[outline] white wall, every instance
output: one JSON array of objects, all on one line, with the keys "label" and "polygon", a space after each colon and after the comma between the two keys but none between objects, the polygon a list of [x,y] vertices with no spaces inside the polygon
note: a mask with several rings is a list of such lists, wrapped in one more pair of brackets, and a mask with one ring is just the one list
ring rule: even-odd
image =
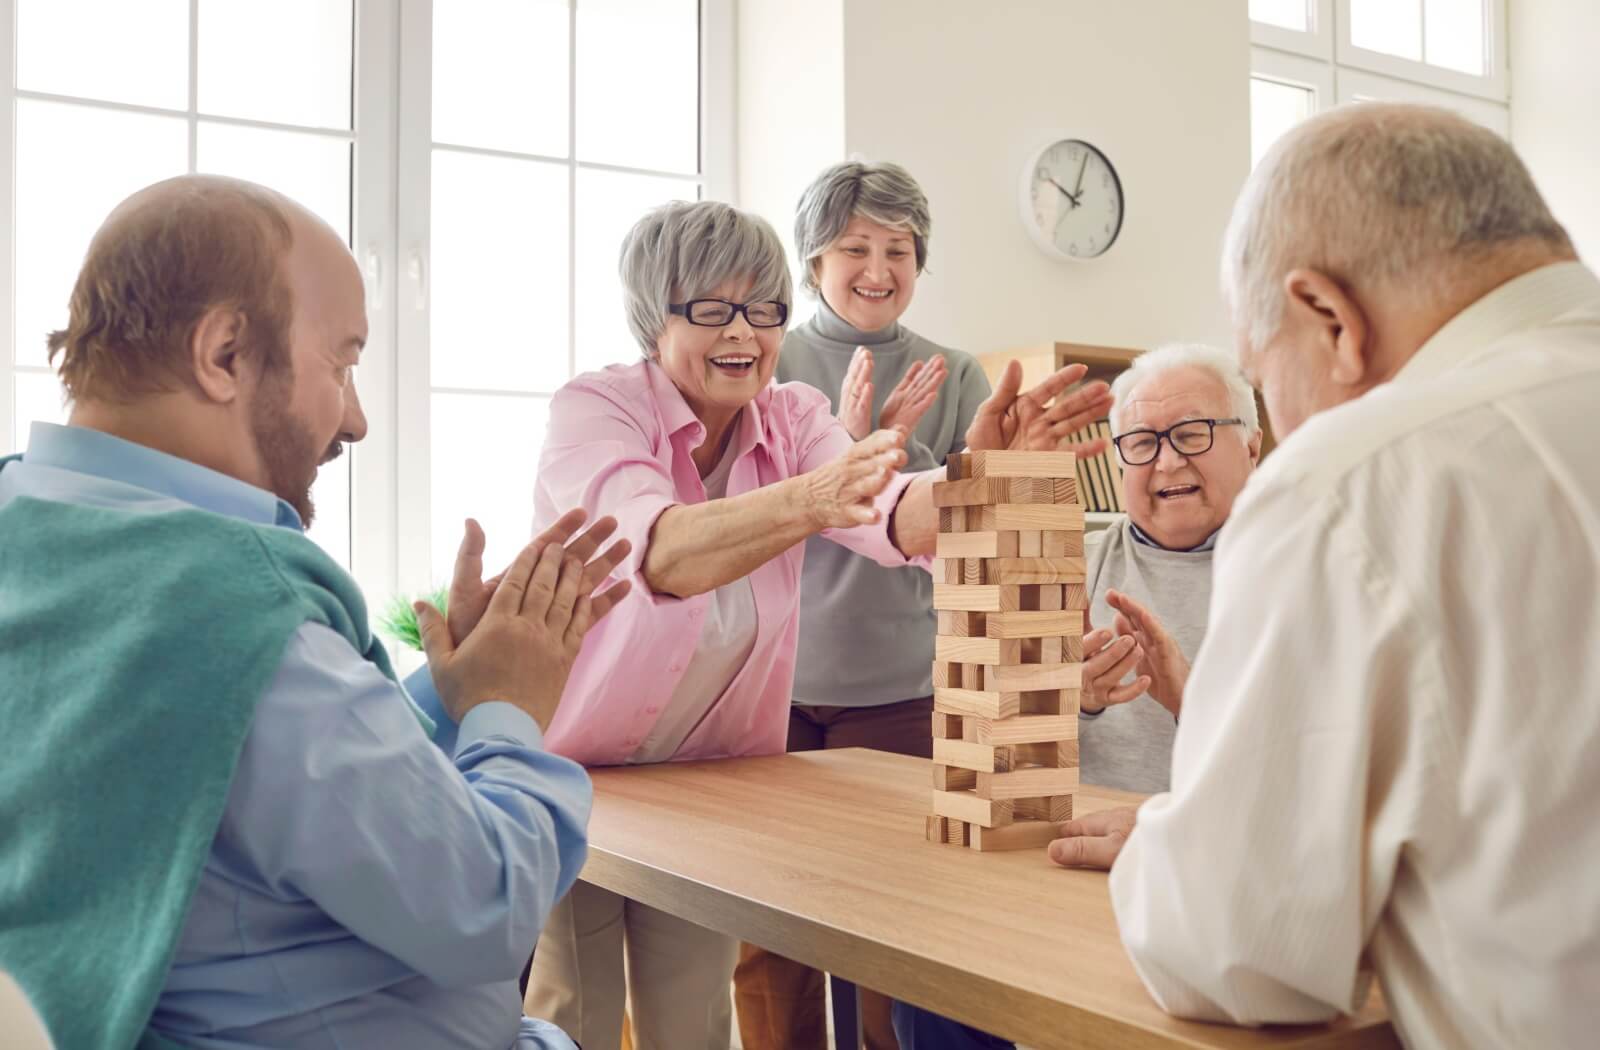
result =
[{"label": "white wall", "polygon": [[[1228,339],[1217,290],[1216,263],[1222,228],[1249,163],[1247,0],[1007,0],[842,0],[842,86],[830,54],[816,62],[810,42],[801,37],[773,44],[774,0],[742,0],[740,33],[741,53],[741,133],[746,136],[772,95],[800,82],[816,113],[815,126],[788,129],[800,142],[741,141],[741,202],[785,229],[800,189],[822,167],[851,153],[904,164],[930,195],[934,226],[929,263],[906,321],[935,341],[977,353],[1059,340],[1142,347],[1173,339]],[[1061,263],[1039,252],[1020,223],[1019,174],[1032,146],[1057,131],[1088,139],[1106,151],[1121,176],[1128,204],[1122,235],[1107,255],[1088,263]],[[807,1],[808,33],[833,32],[833,4]],[[833,136],[834,105],[843,108],[843,142],[831,157],[821,153]]]},{"label": "white wall", "polygon": [[1600,45],[1600,4],[1593,0],[1509,0],[1509,54],[1512,139],[1559,220],[1565,224],[1583,258],[1591,265],[1600,265],[1600,63],[1595,58]]}]

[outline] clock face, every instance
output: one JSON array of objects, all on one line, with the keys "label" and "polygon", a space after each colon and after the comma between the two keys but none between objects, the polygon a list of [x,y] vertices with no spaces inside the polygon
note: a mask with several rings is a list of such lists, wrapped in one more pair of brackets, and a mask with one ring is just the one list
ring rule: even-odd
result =
[{"label": "clock face", "polygon": [[1042,149],[1025,172],[1024,201],[1025,220],[1036,242],[1048,251],[1063,258],[1085,260],[1099,256],[1109,249],[1120,231],[1124,210],[1121,184],[1113,166],[1097,148],[1081,140],[1063,139]]}]

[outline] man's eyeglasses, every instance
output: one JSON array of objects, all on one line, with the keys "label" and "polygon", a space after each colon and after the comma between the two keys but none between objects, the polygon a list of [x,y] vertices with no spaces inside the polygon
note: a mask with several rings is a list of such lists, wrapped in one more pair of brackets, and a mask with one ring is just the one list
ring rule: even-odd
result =
[{"label": "man's eyeglasses", "polygon": [[669,304],[670,313],[685,317],[691,325],[720,327],[731,323],[735,315],[742,313],[751,326],[757,328],[783,327],[788,317],[788,304],[776,301],[769,301],[739,304],[720,299],[696,299],[685,303]]},{"label": "man's eyeglasses", "polygon": [[1197,419],[1184,421],[1164,430],[1141,429],[1129,431],[1113,439],[1121,459],[1127,466],[1141,466],[1152,462],[1159,456],[1160,444],[1164,438],[1180,455],[1187,457],[1197,456],[1210,450],[1214,442],[1214,431],[1217,426],[1242,425],[1243,419],[1235,417],[1226,419]]}]

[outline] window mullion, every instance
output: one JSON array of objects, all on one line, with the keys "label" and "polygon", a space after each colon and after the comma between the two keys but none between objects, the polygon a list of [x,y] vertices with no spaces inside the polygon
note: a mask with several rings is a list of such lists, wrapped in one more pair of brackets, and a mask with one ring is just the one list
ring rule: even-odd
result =
[{"label": "window mullion", "polygon": [[5,155],[0,164],[0,199],[5,202],[7,222],[0,224],[0,455],[13,449],[15,388],[14,375],[15,284],[13,271],[15,216],[15,118],[16,106],[14,91],[16,82],[15,49],[16,0],[0,0],[0,84],[4,84],[7,95],[0,109],[0,143]]}]

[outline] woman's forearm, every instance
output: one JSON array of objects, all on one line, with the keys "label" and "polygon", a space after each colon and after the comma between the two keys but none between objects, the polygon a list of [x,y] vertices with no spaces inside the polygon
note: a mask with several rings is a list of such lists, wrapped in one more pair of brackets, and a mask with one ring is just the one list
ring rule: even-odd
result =
[{"label": "woman's forearm", "polygon": [[934,554],[938,529],[938,515],[932,499],[933,484],[945,478],[943,466],[917,474],[903,492],[891,517],[888,536],[904,556],[909,557]]},{"label": "woman's forearm", "polygon": [[642,566],[645,581],[653,592],[684,598],[712,590],[742,578],[791,547],[822,530],[808,508],[804,475],[733,497],[671,507],[656,519]]}]

